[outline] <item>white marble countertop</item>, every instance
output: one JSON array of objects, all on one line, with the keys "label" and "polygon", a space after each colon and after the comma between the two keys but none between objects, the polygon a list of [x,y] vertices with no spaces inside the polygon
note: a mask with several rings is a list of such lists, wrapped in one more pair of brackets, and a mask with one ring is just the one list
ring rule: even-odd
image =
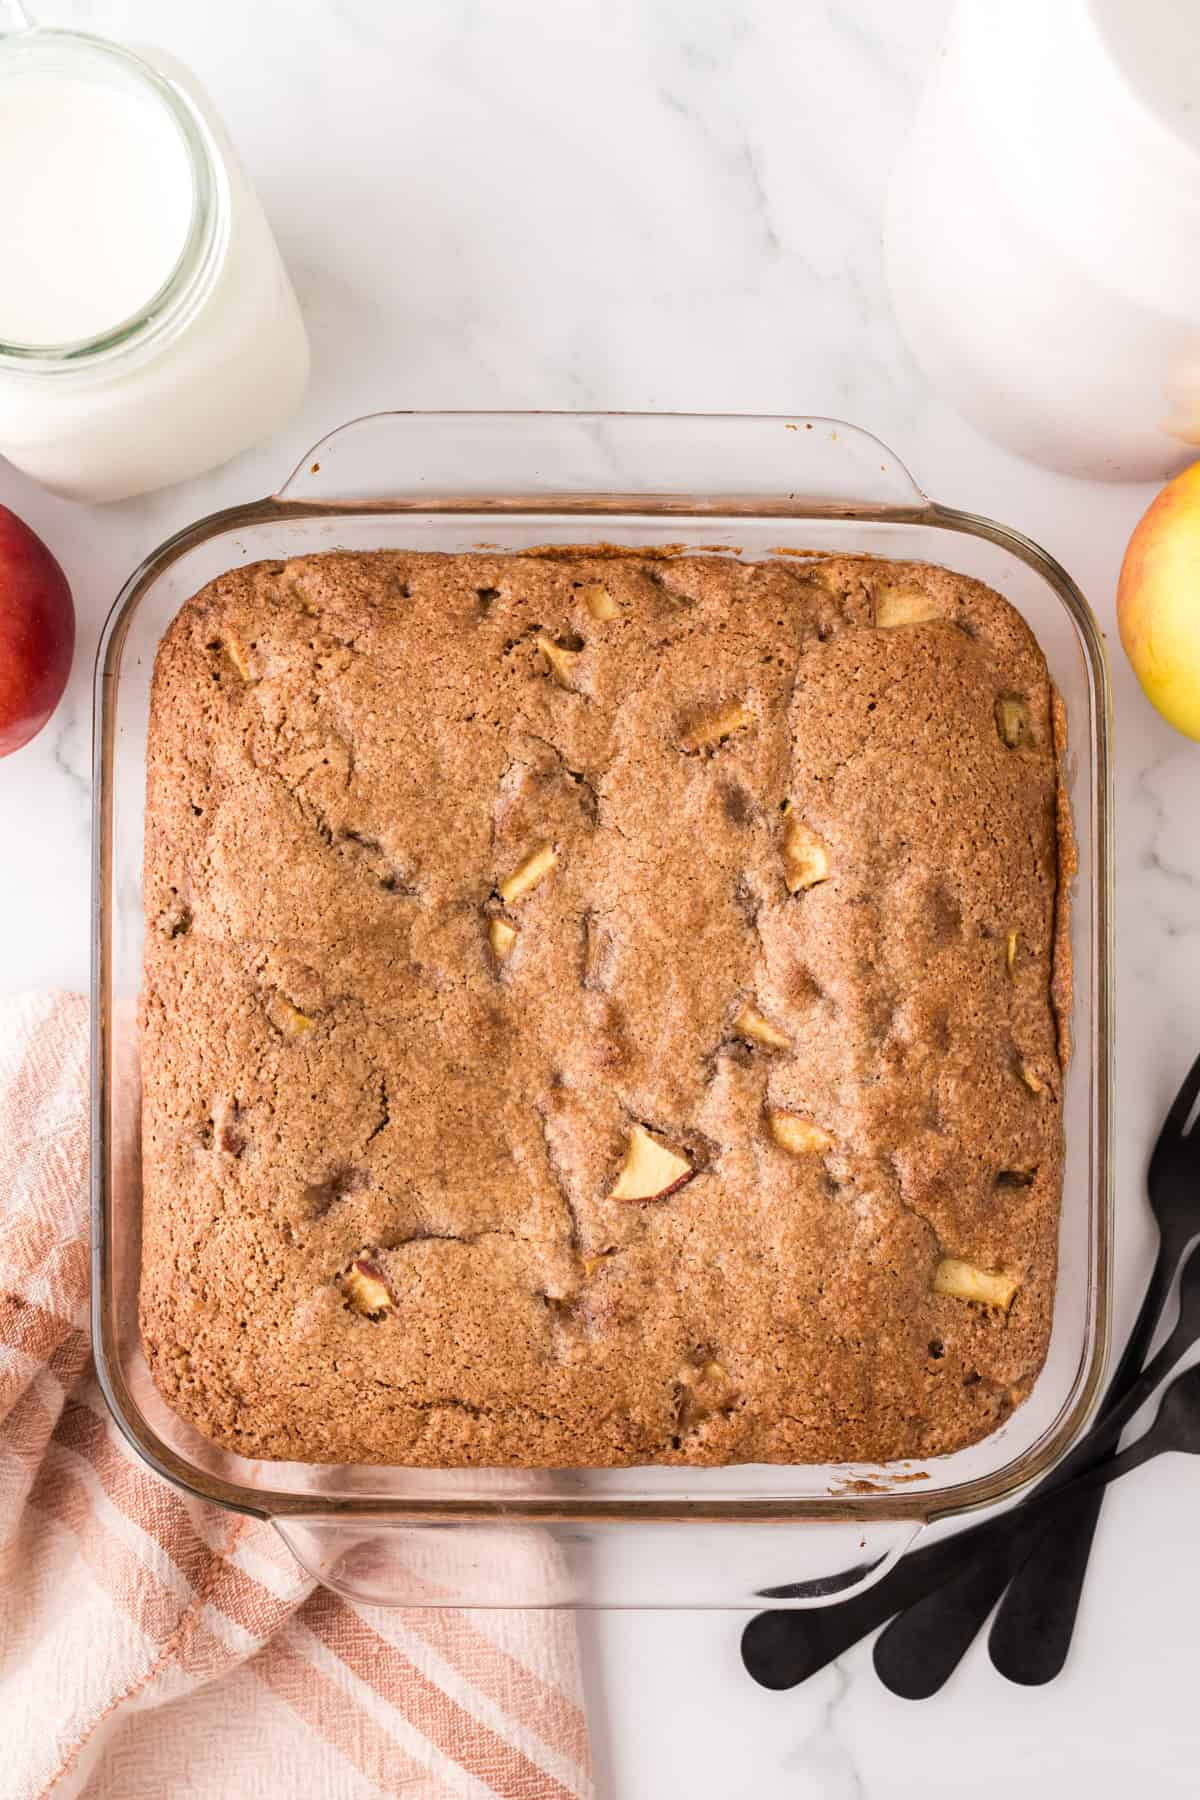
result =
[{"label": "white marble countertop", "polygon": [[[1170,733],[1145,704],[1116,646],[1112,597],[1123,544],[1150,493],[1051,476],[987,445],[931,395],[897,341],[880,276],[880,208],[891,157],[937,43],[948,0],[613,0],[601,7],[574,0],[409,0],[256,0],[42,0],[43,19],[170,47],[209,87],[260,190],[295,278],[314,343],[315,375],[301,416],[274,442],[192,485],[101,511],[53,500],[0,464],[0,499],[27,518],[59,555],[76,592],[81,638],[67,702],[39,741],[0,765],[0,987],[87,985],[90,687],[96,636],[120,581],[157,541],[198,514],[272,490],[308,445],[336,422],[381,407],[551,407],[827,413],[875,430],[939,499],[1016,524],[1059,556],[1087,592],[1114,648],[1117,735],[1119,991],[1117,1327],[1127,1329],[1152,1244],[1141,1184],[1146,1149],[1165,1103],[1200,1041],[1200,750]],[[1166,1800],[1198,1791],[1200,1719],[1193,1688],[1200,1640],[1200,1565],[1193,1468],[1166,1458],[1113,1492],[1105,1509],[1075,1650],[1065,1675],[1047,1691],[1022,1692],[996,1677],[979,1645],[937,1701],[908,1705],[881,1691],[862,1648],[800,1691],[774,1696],[754,1687],[739,1668],[740,1615],[618,1614],[582,1621],[601,1795],[648,1800],[675,1793],[718,1800],[955,1800],[1141,1790]]]}]

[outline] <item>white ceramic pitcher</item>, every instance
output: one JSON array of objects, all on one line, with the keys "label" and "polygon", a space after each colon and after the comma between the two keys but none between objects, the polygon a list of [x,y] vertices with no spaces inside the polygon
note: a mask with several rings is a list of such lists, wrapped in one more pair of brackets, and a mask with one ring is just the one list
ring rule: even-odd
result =
[{"label": "white ceramic pitcher", "polygon": [[1192,457],[1200,440],[1200,4],[1195,0],[961,0],[892,181],[885,235],[887,276],[900,326],[933,384],[989,437],[1038,462],[1079,475],[1120,479],[1160,478]]}]

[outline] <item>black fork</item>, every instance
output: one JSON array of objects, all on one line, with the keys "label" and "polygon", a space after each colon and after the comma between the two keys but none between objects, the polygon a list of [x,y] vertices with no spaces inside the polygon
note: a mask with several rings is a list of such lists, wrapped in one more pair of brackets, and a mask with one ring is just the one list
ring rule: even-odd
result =
[{"label": "black fork", "polygon": [[[972,1641],[1011,1574],[1031,1565],[1034,1548],[1051,1574],[1054,1596],[1065,1595],[1071,1609],[1065,1624],[1048,1595],[1030,1652],[1010,1625],[1004,1629],[1018,1656],[996,1664],[1011,1678],[1031,1683],[1052,1678],[1065,1659],[1102,1492],[1086,1495],[1046,1529],[1024,1526],[1021,1506],[936,1542],[908,1557],[872,1588],[843,1602],[804,1612],[767,1612],[750,1621],[743,1636],[743,1659],[750,1674],[767,1687],[782,1688],[803,1681],[895,1614],[901,1614],[892,1630],[903,1636],[905,1609],[919,1607],[922,1629],[913,1633],[912,1654],[920,1657],[923,1644],[938,1643],[940,1666],[927,1691],[936,1691]],[[1150,1163],[1147,1185],[1161,1237],[1154,1272],[1131,1338],[1103,1401],[1098,1422],[1037,1491],[1060,1486],[1105,1448],[1111,1450],[1119,1434],[1104,1423],[1135,1382],[1187,1246],[1200,1230],[1200,1128],[1186,1129],[1200,1089],[1200,1056],[1186,1076],[1163,1124]],[[1063,1582],[1054,1564],[1061,1555],[1079,1573],[1076,1585]],[[940,1633],[933,1617],[940,1602],[939,1589],[946,1595]],[[1086,1514],[1086,1544],[1080,1554],[1078,1534]]]}]

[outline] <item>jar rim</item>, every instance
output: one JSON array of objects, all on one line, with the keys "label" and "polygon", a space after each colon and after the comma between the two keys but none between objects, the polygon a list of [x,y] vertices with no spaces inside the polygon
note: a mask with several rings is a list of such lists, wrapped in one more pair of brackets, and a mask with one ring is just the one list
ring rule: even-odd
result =
[{"label": "jar rim", "polygon": [[82,68],[99,64],[117,68],[162,107],[182,141],[192,179],[192,208],[186,237],[176,262],[155,291],[135,311],[99,333],[67,343],[37,344],[0,340],[0,368],[17,373],[80,373],[121,360],[175,334],[207,294],[224,255],[227,211],[223,165],[201,116],[181,89],[163,77],[149,62],[122,44],[89,34],[49,27],[33,26],[0,38],[0,76],[10,55],[38,57],[40,53],[67,53]]}]

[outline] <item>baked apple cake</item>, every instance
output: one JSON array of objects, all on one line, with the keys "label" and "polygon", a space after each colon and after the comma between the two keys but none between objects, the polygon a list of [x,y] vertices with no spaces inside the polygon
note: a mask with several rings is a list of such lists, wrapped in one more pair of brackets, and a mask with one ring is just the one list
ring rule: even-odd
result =
[{"label": "baked apple cake", "polygon": [[1061,719],[1042,653],[1017,612],[981,583],[936,567],[863,558],[760,561],[583,550],[519,556],[333,553],[224,574],[183,606],[161,645],[154,677],[146,804],[142,1339],[155,1380],[173,1408],[219,1445],[257,1459],[452,1466],[881,1461],[953,1451],[988,1433],[1030,1391],[1050,1334],[1061,1180],[1070,835],[1060,778]]}]

